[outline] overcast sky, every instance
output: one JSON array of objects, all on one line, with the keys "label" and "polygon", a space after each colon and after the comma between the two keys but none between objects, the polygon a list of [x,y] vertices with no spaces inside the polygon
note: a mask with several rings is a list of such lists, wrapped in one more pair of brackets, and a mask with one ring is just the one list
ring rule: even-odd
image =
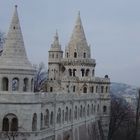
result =
[{"label": "overcast sky", "polygon": [[91,46],[92,57],[95,58],[97,63],[96,68],[96,75],[102,77],[106,74],[110,75],[111,81],[127,83],[133,85],[140,86],[140,0],[0,0],[0,31],[7,32],[15,4],[19,5],[18,6],[18,11],[23,34],[26,48],[28,56],[30,60],[33,64],[37,64],[43,61],[47,67],[48,55],[48,50],[53,40],[54,35],[57,28],[59,35],[61,44],[63,49],[67,45],[72,32],[77,15],[78,11],[80,11],[83,24],[86,36],[88,42]]}]

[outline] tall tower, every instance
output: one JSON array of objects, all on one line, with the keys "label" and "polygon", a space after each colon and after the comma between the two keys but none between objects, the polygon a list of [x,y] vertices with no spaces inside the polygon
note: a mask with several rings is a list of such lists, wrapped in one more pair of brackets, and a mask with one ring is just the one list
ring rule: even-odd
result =
[{"label": "tall tower", "polygon": [[57,83],[59,82],[61,73],[61,60],[63,57],[63,51],[61,50],[61,46],[59,42],[59,39],[57,31],[56,30],[56,35],[55,33],[53,44],[52,42],[51,47],[49,51],[48,67],[48,81],[49,87],[48,91],[55,91],[55,88],[54,88],[56,84]]},{"label": "tall tower", "polygon": [[15,9],[10,26],[4,46],[3,51],[3,52],[0,58],[0,90],[3,91],[13,92],[17,91],[18,93],[23,92],[28,92],[33,91],[34,75],[35,71],[28,59],[27,57],[22,34],[17,10],[17,6],[15,6]]}]

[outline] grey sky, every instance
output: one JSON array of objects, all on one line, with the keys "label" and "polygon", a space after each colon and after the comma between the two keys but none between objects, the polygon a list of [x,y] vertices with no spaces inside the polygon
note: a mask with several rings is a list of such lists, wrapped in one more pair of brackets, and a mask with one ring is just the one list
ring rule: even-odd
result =
[{"label": "grey sky", "polygon": [[92,55],[96,60],[97,64],[96,69],[96,75],[100,76],[104,76],[106,74],[110,75],[111,81],[122,82],[138,86],[140,86],[140,54],[139,56],[140,50],[140,0],[87,0],[0,0],[0,30],[7,32],[13,11],[14,5],[17,4],[23,34],[26,48],[30,61],[35,64],[43,61],[47,66],[48,56],[48,50],[53,39],[54,34],[57,28],[59,35],[61,44],[63,49],[67,44],[71,35],[77,14],[80,9],[81,16],[87,39],[88,43],[91,45]]}]

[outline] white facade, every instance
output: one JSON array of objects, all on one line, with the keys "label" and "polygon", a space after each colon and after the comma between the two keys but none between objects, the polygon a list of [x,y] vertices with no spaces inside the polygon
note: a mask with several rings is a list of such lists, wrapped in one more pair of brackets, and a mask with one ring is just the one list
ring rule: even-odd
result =
[{"label": "white facade", "polygon": [[110,84],[110,80],[107,75],[103,78],[95,77],[95,68],[96,64],[95,59],[91,59],[90,46],[88,46],[85,35],[80,16],[79,14],[69,43],[65,50],[65,54],[63,58],[63,52],[59,43],[58,33],[54,36],[54,41],[49,51],[48,70],[47,92],[43,93],[33,93],[34,75],[35,71],[27,58],[17,12],[17,6],[15,6],[15,10],[4,47],[2,55],[0,58],[0,108],[1,111],[0,116],[0,139],[5,140],[13,136],[19,140],[86,140],[95,139],[100,140],[102,136],[107,137],[109,123],[110,103],[110,96],[109,92]]}]

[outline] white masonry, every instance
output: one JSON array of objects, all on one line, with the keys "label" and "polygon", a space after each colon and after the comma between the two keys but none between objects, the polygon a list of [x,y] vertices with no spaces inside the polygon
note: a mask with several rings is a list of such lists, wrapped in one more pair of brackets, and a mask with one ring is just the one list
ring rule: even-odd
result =
[{"label": "white masonry", "polygon": [[87,42],[79,13],[69,42],[65,49],[64,58],[57,31],[49,51],[48,68],[48,80],[46,84],[47,92],[39,93],[34,93],[34,78],[35,70],[29,61],[27,57],[20,25],[17,11],[17,7],[16,5],[14,13],[4,46],[2,55],[0,57],[0,140],[8,140],[8,137],[17,140],[92,140],[101,140],[103,136],[105,140],[106,140],[109,127],[110,101],[110,96],[109,92],[110,86],[110,80],[107,75],[103,78],[95,77],[95,71],[96,61],[91,56],[90,47]]}]

